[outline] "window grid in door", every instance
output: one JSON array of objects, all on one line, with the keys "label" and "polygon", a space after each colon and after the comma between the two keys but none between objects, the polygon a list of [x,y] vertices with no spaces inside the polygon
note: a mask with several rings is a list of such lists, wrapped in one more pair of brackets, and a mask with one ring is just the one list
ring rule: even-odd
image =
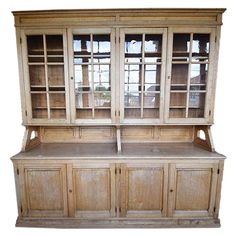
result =
[{"label": "window grid in door", "polygon": [[170,92],[169,115],[170,118],[204,118],[205,114],[205,103],[207,87],[207,82],[209,62],[209,56],[210,34],[204,33],[174,33],[173,38],[172,65]]},{"label": "window grid in door", "polygon": [[162,34],[155,34],[145,33],[135,34],[125,34],[124,51],[124,67],[125,71],[124,80],[124,118],[159,118],[160,100],[160,79],[161,75],[162,53]]},{"label": "window grid in door", "polygon": [[110,118],[111,116],[111,51],[110,34],[94,34],[84,34],[83,35],[75,34],[73,36],[73,48],[74,58],[73,62],[74,68],[75,90],[75,96],[76,114],[76,118],[82,119],[89,118]]},{"label": "window grid in door", "polygon": [[40,34],[36,35],[26,35],[27,45],[28,67],[29,75],[30,93],[31,97],[32,113],[32,118],[41,119],[66,119],[66,104],[65,91],[64,68],[63,35],[57,34]]}]

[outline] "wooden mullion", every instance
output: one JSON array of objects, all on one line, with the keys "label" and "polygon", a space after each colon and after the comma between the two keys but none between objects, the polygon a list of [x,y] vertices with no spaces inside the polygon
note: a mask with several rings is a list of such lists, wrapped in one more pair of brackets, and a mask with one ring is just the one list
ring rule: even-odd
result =
[{"label": "wooden mullion", "polygon": [[[93,34],[90,34],[90,38],[91,50],[91,85],[92,89],[91,87],[92,97],[92,117],[94,120],[95,116],[94,101],[94,71],[93,56]],[[89,77],[89,72],[88,75]]]},{"label": "wooden mullion", "polygon": [[43,34],[43,40],[44,54],[45,70],[45,76],[46,90],[47,106],[48,115],[48,119],[52,118],[51,117],[50,110],[50,106],[49,87],[48,76],[47,59],[47,55],[46,40],[46,34]]},{"label": "wooden mullion", "polygon": [[191,73],[191,69],[192,53],[192,47],[193,37],[193,33],[191,33],[190,36],[190,44],[189,59],[188,70],[187,85],[187,91],[186,106],[186,115],[185,113],[186,117],[184,118],[188,118],[189,101],[190,91],[190,85]]},{"label": "wooden mullion", "polygon": [[144,56],[145,51],[144,53],[145,36],[145,33],[143,33],[142,36],[142,57],[141,72],[141,118],[143,118],[144,102],[144,68],[145,70],[144,62],[145,54]]}]

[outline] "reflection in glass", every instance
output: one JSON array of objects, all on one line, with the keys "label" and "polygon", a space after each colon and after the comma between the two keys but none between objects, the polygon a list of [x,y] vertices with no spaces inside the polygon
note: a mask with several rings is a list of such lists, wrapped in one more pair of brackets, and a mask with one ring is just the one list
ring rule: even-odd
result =
[{"label": "reflection in glass", "polygon": [[144,82],[147,83],[160,84],[161,69],[161,65],[145,65],[145,73]]},{"label": "reflection in glass", "polygon": [[125,84],[125,91],[131,93],[136,93],[140,91],[141,91],[141,86],[138,84]]},{"label": "reflection in glass", "polygon": [[195,57],[208,57],[209,53],[209,43],[210,35],[208,34],[193,34],[192,52],[192,56]]},{"label": "reflection in glass", "polygon": [[159,94],[155,93],[144,93],[144,107],[148,107],[151,108],[149,107],[155,108],[159,107]]},{"label": "reflection in glass", "polygon": [[208,70],[208,64],[191,64],[191,68],[190,81],[191,84],[205,84],[206,82]]},{"label": "reflection in glass", "polygon": [[77,93],[76,96],[76,108],[87,108],[92,107],[92,93]]},{"label": "reflection in glass", "polygon": [[137,83],[141,84],[141,72],[142,66],[140,65],[125,65],[125,83]]},{"label": "reflection in glass", "polygon": [[110,107],[111,105],[111,97],[110,93],[109,93],[103,92],[105,93],[95,93],[94,96],[94,106],[97,107]]},{"label": "reflection in glass", "polygon": [[[77,55],[77,54],[80,55],[89,55],[91,51],[91,48],[90,35],[74,35],[73,38],[73,46],[74,54]],[[77,53],[78,52],[80,53]]]},{"label": "reflection in glass", "polygon": [[181,106],[186,107],[186,101],[187,93],[182,93],[172,92],[170,95],[170,106],[172,107]]},{"label": "reflection in glass", "polygon": [[204,117],[205,103],[205,93],[193,92],[191,92],[189,98],[189,106],[188,117],[193,118],[202,118]]},{"label": "reflection in glass", "polygon": [[75,89],[78,90],[80,86],[81,87],[91,87],[92,82],[91,73],[91,66],[89,65],[74,65],[75,84]]},{"label": "reflection in glass", "polygon": [[145,52],[157,52],[161,53],[162,49],[162,35],[152,34],[146,34],[145,37]]},{"label": "reflection in glass", "polygon": [[125,107],[140,107],[141,105],[141,93],[125,93]]},{"label": "reflection in glass", "polygon": [[110,83],[110,66],[108,65],[94,65],[93,67],[94,79],[94,83],[101,83],[99,84],[106,83]]},{"label": "reflection in glass", "polygon": [[182,60],[186,61],[189,56],[190,48],[190,34],[176,33],[175,35],[174,33],[173,44],[173,52],[172,56],[175,57],[181,57],[180,61],[181,60]]},{"label": "reflection in glass", "polygon": [[137,54],[141,53],[142,49],[142,35],[126,35],[125,38],[125,53],[132,54]]},{"label": "reflection in glass", "polygon": [[93,53],[98,53],[98,55],[104,53],[110,53],[110,35],[93,35]]}]

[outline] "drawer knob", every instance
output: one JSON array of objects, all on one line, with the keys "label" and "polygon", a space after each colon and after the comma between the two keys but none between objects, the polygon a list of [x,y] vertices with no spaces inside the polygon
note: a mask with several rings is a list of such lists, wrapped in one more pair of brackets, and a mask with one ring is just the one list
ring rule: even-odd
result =
[{"label": "drawer knob", "polygon": [[172,189],[170,189],[171,194],[174,190]]},{"label": "drawer knob", "polygon": [[72,191],[73,190],[69,189],[69,193],[72,193]]}]

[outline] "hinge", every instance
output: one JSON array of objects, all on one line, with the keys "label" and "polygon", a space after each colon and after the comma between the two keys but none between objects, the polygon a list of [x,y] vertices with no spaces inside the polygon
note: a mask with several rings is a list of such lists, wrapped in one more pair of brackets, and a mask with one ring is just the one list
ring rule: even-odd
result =
[{"label": "hinge", "polygon": [[216,211],[216,207],[214,207],[213,211],[215,212]]},{"label": "hinge", "polygon": [[121,173],[121,168],[115,168],[115,175],[119,173],[120,175]]},{"label": "hinge", "polygon": [[215,36],[215,44],[217,41],[217,36]]},{"label": "hinge", "polygon": [[21,204],[20,211],[22,214],[23,210],[22,205]]},{"label": "hinge", "polygon": [[217,174],[220,174],[220,169],[218,169],[217,172]]},{"label": "hinge", "polygon": [[27,110],[25,110],[25,116],[27,116]]},{"label": "hinge", "polygon": [[119,168],[119,174],[121,174],[121,168]]},{"label": "hinge", "polygon": [[19,175],[19,171],[18,167],[16,171],[17,175]]},{"label": "hinge", "polygon": [[20,36],[20,44],[22,44],[22,38]]},{"label": "hinge", "polygon": [[209,116],[211,116],[211,110],[209,110]]},{"label": "hinge", "polygon": [[115,213],[117,213],[117,207],[115,207]]}]

